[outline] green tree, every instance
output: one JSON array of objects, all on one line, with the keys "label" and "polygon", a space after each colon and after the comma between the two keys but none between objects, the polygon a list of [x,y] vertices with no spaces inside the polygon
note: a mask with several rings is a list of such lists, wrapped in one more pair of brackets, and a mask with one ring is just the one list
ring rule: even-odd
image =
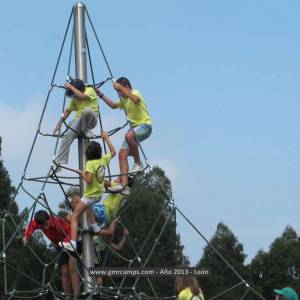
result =
[{"label": "green tree", "polygon": [[[232,287],[241,281],[220,258],[212,248],[211,246],[207,245],[204,249],[203,255],[197,266],[201,268],[208,269],[211,274],[207,277],[199,278],[201,287],[203,290],[207,298],[214,296]],[[244,253],[243,245],[239,242],[236,236],[232,232],[226,224],[219,223],[216,231],[210,242],[213,247],[222,255],[237,272],[243,276],[245,275],[246,271],[244,264],[246,256]],[[229,299],[227,300],[238,299],[243,294],[244,286],[240,286],[223,295],[221,299]]]},{"label": "green tree", "polygon": [[[143,176],[136,177],[135,182],[129,197],[120,211],[120,218],[129,231],[129,239],[120,253],[127,258],[134,258],[137,250],[143,249],[138,253],[142,263],[147,267],[173,267],[180,266],[183,260],[187,260],[183,254],[183,247],[180,240],[180,236],[176,232],[176,221],[175,212],[171,203],[172,197],[172,189],[170,180],[167,178],[163,170],[156,166],[153,170]],[[159,296],[167,296],[174,295],[174,277],[162,278],[150,278],[154,288]],[[153,296],[153,292],[145,278],[141,278],[136,285],[136,289]],[[129,264],[113,254],[111,264],[115,266],[125,266]],[[135,280],[135,278],[128,278],[125,284],[129,287]],[[132,266],[141,266],[136,259]]]},{"label": "green tree", "polygon": [[[0,211],[1,211],[3,215],[3,212],[7,213],[6,212],[9,207],[11,213],[16,214],[18,213],[18,207],[15,201],[12,201],[15,192],[15,188],[12,186],[10,178],[8,172],[4,166],[3,160],[1,158],[0,160]],[[0,136],[0,138],[0,159],[1,157],[1,148],[2,140]]]},{"label": "green tree", "polygon": [[[51,261],[52,255],[51,251],[48,251],[44,240],[41,234],[37,234],[35,239],[34,237],[29,246],[25,247],[22,242],[22,228],[15,236],[14,234],[20,222],[26,214],[27,209],[20,213],[19,214],[18,206],[14,198],[16,190],[12,185],[8,172],[4,166],[3,160],[0,160],[0,234],[0,253],[5,249],[5,257],[1,256],[0,261],[0,295],[5,293],[5,285],[8,292],[14,289],[21,290],[28,290],[42,287],[37,283],[41,282],[41,278],[43,269],[41,262]],[[8,240],[13,236],[15,237],[10,244],[7,244]],[[1,137],[0,139],[0,158],[1,156]],[[4,236],[1,234],[4,228]]]},{"label": "green tree", "polygon": [[[127,241],[119,254],[128,259],[134,259],[138,251],[142,265],[147,261],[146,267],[172,267],[181,266],[183,261],[188,262],[188,260],[183,254],[183,247],[180,240],[180,236],[176,232],[176,221],[175,212],[171,203],[172,199],[172,188],[170,180],[167,178],[163,170],[158,167],[154,167],[153,170],[144,175],[140,175],[135,178],[133,187],[129,196],[122,205],[119,213],[121,222],[116,230],[118,235],[122,234],[123,226],[127,227],[130,233]],[[158,296],[169,296],[175,293],[174,285],[175,277],[163,278],[157,278],[151,277],[151,282]],[[128,266],[129,263],[110,251],[108,250],[101,257],[101,263],[106,262],[105,266]],[[146,278],[141,278],[136,285],[136,289],[149,295],[153,295],[153,291]],[[58,214],[63,215],[70,212],[69,205],[64,199],[59,205],[60,210]],[[135,278],[127,278],[125,282],[125,286],[131,286],[135,283]],[[142,266],[136,258],[131,266],[138,267]],[[110,285],[110,279],[104,277],[104,286]],[[114,278],[115,283],[119,283],[123,279],[118,278]],[[73,189],[72,188],[66,192],[68,196]],[[153,247],[153,251],[152,256],[150,252]],[[150,233],[150,231],[153,225],[153,229]],[[146,239],[149,233],[149,237],[146,241]],[[160,239],[157,238],[161,234]]]},{"label": "green tree", "polygon": [[296,231],[291,227],[287,226],[282,235],[274,240],[270,247],[269,251],[260,250],[253,259],[248,267],[250,280],[266,298],[271,298],[273,289],[276,288],[281,288],[288,286],[295,288],[296,290],[300,289],[300,239],[297,235]]}]

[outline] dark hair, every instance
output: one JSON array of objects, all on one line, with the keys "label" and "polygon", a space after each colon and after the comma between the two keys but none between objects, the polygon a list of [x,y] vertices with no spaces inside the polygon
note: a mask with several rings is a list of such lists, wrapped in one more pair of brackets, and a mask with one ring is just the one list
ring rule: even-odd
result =
[{"label": "dark hair", "polygon": [[197,295],[199,294],[201,290],[199,287],[199,285],[197,279],[196,280],[195,276],[180,276],[176,277],[176,288],[178,293],[179,293],[186,288],[189,287],[193,295]]},{"label": "dark hair", "polygon": [[130,82],[127,78],[123,77],[121,77],[115,81],[124,87],[127,86],[131,89],[132,89],[131,83]]},{"label": "dark hair", "polygon": [[85,152],[86,158],[87,160],[91,160],[100,159],[102,156],[102,150],[101,146],[98,142],[92,141],[88,144],[86,151]]},{"label": "dark hair", "polygon": [[[80,79],[71,79],[71,81],[69,83],[78,90],[82,92],[86,91],[85,90],[85,86],[84,82]],[[70,97],[74,97],[74,95],[72,91],[68,89],[66,89],[66,96]]]},{"label": "dark hair", "polygon": [[69,197],[77,196],[81,197],[81,194],[79,190],[77,189],[75,189],[71,191],[70,190]]},{"label": "dark hair", "polygon": [[34,218],[35,222],[39,225],[43,225],[49,218],[49,214],[45,211],[44,210],[40,210],[35,213]]}]

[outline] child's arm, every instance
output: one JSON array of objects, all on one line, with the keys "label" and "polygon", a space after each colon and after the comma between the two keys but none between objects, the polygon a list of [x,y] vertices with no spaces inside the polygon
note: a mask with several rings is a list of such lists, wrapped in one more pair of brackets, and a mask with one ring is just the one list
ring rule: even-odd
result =
[{"label": "child's arm", "polygon": [[129,233],[127,229],[128,228],[124,228],[123,233],[123,235],[121,239],[118,244],[112,243],[110,243],[111,246],[114,250],[119,251],[122,249],[126,241],[127,237]]},{"label": "child's arm", "polygon": [[113,86],[116,90],[120,92],[126,96],[135,103],[138,103],[140,101],[140,97],[136,95],[135,95],[130,91],[132,90],[127,89],[118,83],[114,83]]},{"label": "child's arm", "polygon": [[86,182],[86,183],[90,184],[91,182],[92,184],[93,174],[89,172],[85,172],[79,169],[75,170],[75,172],[81,176]]},{"label": "child's arm", "polygon": [[54,130],[53,129],[53,134],[57,134],[55,133],[58,132],[60,129],[62,125],[63,121],[67,119],[71,113],[72,112],[68,109],[66,109],[63,113],[63,115],[59,120],[57,123],[57,124]]},{"label": "child's arm", "polygon": [[116,154],[116,152],[114,147],[109,138],[109,136],[107,132],[102,132],[102,136],[101,134],[102,139],[106,142],[108,146],[110,151],[111,157],[112,159]]},{"label": "child's arm", "polygon": [[68,83],[65,83],[64,85],[66,89],[67,89],[71,90],[75,97],[80,100],[90,100],[90,97],[84,93],[77,89],[75,87]]},{"label": "child's arm", "polygon": [[71,213],[68,214],[63,217],[64,219],[65,220],[69,223],[71,223]]},{"label": "child's arm", "polygon": [[112,236],[114,233],[117,221],[117,219],[114,219],[111,223],[107,229],[101,229],[98,234],[101,236],[103,235],[106,236]]},{"label": "child's arm", "polygon": [[98,97],[102,99],[107,105],[113,109],[114,109],[118,108],[117,104],[106,96],[99,90],[95,90],[97,95],[98,95]]},{"label": "child's arm", "polygon": [[32,235],[37,228],[38,230],[38,227],[35,221],[33,220],[31,220],[31,221],[27,226],[24,232],[23,241],[25,244]]}]

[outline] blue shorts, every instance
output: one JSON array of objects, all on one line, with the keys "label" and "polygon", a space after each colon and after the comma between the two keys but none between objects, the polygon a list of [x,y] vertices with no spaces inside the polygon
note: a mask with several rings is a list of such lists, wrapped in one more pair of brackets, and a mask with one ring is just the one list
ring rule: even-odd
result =
[{"label": "blue shorts", "polygon": [[[137,126],[132,129],[135,133],[136,140],[140,143],[141,142],[148,138],[151,134],[152,130],[152,126],[149,124],[143,124]],[[124,149],[128,150],[129,148],[129,147],[126,141],[124,141],[121,147],[121,150]],[[128,131],[129,132],[131,129]]]}]

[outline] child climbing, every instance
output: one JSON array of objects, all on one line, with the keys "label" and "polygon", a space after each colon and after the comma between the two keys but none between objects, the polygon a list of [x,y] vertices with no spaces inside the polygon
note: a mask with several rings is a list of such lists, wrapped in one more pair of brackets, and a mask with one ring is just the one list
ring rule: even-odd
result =
[{"label": "child climbing", "polygon": [[[114,251],[120,251],[124,245],[127,237],[129,233],[126,227],[125,229],[124,227],[122,236],[119,240],[114,239],[117,223],[117,219],[116,217],[122,204],[125,199],[125,195],[119,193],[117,194],[112,194],[108,195],[106,199],[101,203],[94,203],[92,207],[93,212],[95,216],[96,221],[101,229],[98,233],[98,235],[94,237],[94,247],[96,252],[94,259],[96,267],[100,267],[101,260],[108,244]],[[96,282],[97,286],[102,286],[102,277],[97,277]],[[116,184],[115,182],[110,182],[113,188]],[[129,185],[131,188],[131,180],[129,180]]]},{"label": "child climbing", "polygon": [[101,198],[104,191],[104,170],[109,164],[110,160],[114,157],[116,153],[114,147],[110,141],[109,136],[107,132],[102,132],[102,138],[107,144],[111,153],[102,156],[102,149],[99,143],[94,141],[90,142],[85,152],[87,161],[86,165],[85,172],[81,170],[75,170],[85,181],[87,185],[84,195],[76,206],[71,216],[71,238],[70,242],[61,242],[60,245],[73,252],[76,248],[76,244],[79,219],[86,210],[88,219],[91,224],[92,229],[95,233],[99,232],[101,228],[98,225],[95,220],[95,217],[92,211],[91,206],[95,203],[101,201]]},{"label": "child climbing", "polygon": [[64,292],[67,296],[66,300],[67,299],[71,299],[72,289],[75,296],[78,292],[79,283],[78,264],[77,265],[79,257],[78,257],[77,253],[73,252],[69,252],[65,250],[58,246],[59,242],[64,241],[66,242],[70,240],[70,225],[61,217],[53,216],[49,216],[48,211],[41,210],[36,212],[33,219],[27,226],[25,230],[23,240],[25,244],[35,231],[39,229],[43,232],[54,245],[59,256],[58,259],[58,264],[61,270],[61,274],[62,284]]},{"label": "child climbing", "polygon": [[[152,131],[152,122],[144,98],[138,90],[133,90],[130,81],[124,77],[120,77],[113,86],[120,96],[120,101],[115,102],[110,99],[99,90],[96,91],[98,95],[107,105],[113,109],[119,108],[124,109],[126,113],[131,126],[125,135],[125,140],[119,152],[119,158],[120,172],[122,173],[120,184],[109,189],[111,191],[120,191],[128,184],[128,173],[135,173],[143,171],[143,168],[138,149],[138,144],[148,138]],[[128,160],[128,156],[133,156],[135,162],[133,167],[129,172]]]},{"label": "child climbing", "polygon": [[[68,162],[70,148],[73,141],[77,137],[82,134],[87,138],[91,138],[95,135],[90,131],[95,127],[97,123],[98,103],[97,96],[94,89],[90,87],[86,87],[83,81],[79,79],[74,79],[69,83],[65,83],[66,95],[70,97],[73,97],[67,109],[63,113],[63,115],[58,122],[53,132],[55,135],[61,128],[62,124],[69,116],[72,112],[76,112],[76,118],[71,121],[68,126],[70,127],[66,132],[63,138],[56,156],[55,162],[58,167],[61,164],[67,164]],[[61,169],[57,168],[57,172]]]},{"label": "child climbing", "polygon": [[[101,229],[99,232],[100,235],[105,235],[112,236],[114,231],[114,227],[109,226],[116,217],[122,204],[122,203],[125,199],[126,195],[125,195],[121,193],[117,193],[115,194],[110,194],[101,202],[99,202],[93,203],[92,208],[91,206],[96,221]],[[110,186],[114,187],[118,184],[112,181]],[[128,185],[130,187],[132,186],[132,182],[130,179]]]},{"label": "child climbing", "polygon": [[[110,223],[109,228],[112,234],[107,235],[103,234],[101,229],[98,235],[93,237],[94,245],[94,249],[95,251],[93,261],[94,259],[94,265],[96,268],[101,267],[106,267],[111,265],[111,258],[112,258],[111,254],[112,254],[109,250],[111,249],[118,252],[121,251],[127,239],[129,232],[127,228],[123,228],[117,227],[118,223],[117,219],[115,219]],[[96,285],[100,288],[103,284],[103,280],[101,276],[96,276]]]}]

